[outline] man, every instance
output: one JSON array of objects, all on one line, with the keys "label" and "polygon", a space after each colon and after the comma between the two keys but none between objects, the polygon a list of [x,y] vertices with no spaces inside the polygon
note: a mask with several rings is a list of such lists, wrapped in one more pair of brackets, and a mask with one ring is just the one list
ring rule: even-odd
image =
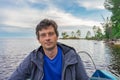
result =
[{"label": "man", "polygon": [[76,52],[74,48],[68,46],[57,42],[59,34],[58,35],[57,27],[58,27],[54,20],[44,19],[38,24],[36,28],[36,32],[37,38],[39,42],[42,45],[39,48],[31,52],[19,66],[14,73],[13,73],[9,79],[10,80],[24,80],[28,79],[33,80],[88,80],[88,77],[86,73],[82,62],[79,55]]}]

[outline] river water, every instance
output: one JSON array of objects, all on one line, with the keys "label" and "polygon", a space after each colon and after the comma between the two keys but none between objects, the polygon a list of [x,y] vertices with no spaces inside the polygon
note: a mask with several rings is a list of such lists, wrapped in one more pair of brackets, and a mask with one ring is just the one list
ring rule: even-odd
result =
[{"label": "river water", "polygon": [[[0,80],[7,80],[7,79],[13,72],[19,64],[30,52],[40,46],[36,39],[28,38],[17,38],[11,39],[5,38],[1,38],[0,41],[0,72]],[[77,52],[81,51],[85,51],[89,53],[91,56],[95,64],[97,69],[109,69],[115,72],[116,73],[120,74],[119,71],[120,66],[116,66],[116,65],[120,65],[120,61],[119,56],[116,60],[116,54],[112,53],[115,52],[115,51],[111,49],[111,48],[102,41],[86,40],[58,40],[58,42],[62,42],[62,43],[66,44],[75,48]],[[95,68],[89,56],[83,53],[80,53],[81,58],[84,62],[85,67],[87,72],[90,77],[95,70]],[[118,53],[117,56],[119,55]]]}]

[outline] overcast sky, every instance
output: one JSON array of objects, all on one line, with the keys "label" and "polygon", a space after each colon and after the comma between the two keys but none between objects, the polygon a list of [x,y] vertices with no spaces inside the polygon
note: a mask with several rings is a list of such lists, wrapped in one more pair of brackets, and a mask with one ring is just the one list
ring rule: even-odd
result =
[{"label": "overcast sky", "polygon": [[72,31],[75,31],[79,29],[81,32],[81,36],[83,37],[85,36],[87,31],[89,30],[93,35],[92,28],[94,25],[99,26],[101,26],[101,24],[99,23],[103,22],[101,15],[105,17],[108,17],[112,14],[107,10],[103,7],[104,0],[0,0],[0,37],[34,37],[35,35],[35,28],[36,26],[42,19],[47,18],[52,19],[56,21],[59,27],[59,32],[61,36],[61,32],[65,31],[69,33]]}]

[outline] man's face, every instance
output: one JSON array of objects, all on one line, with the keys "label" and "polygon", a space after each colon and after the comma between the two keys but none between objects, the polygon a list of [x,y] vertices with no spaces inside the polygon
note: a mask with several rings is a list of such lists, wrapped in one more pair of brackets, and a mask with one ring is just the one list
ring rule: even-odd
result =
[{"label": "man's face", "polygon": [[58,37],[55,32],[53,27],[51,26],[50,26],[46,28],[41,30],[42,31],[37,32],[39,33],[39,39],[38,40],[41,44],[44,50],[51,50],[55,48],[56,46],[56,42],[57,44]]}]

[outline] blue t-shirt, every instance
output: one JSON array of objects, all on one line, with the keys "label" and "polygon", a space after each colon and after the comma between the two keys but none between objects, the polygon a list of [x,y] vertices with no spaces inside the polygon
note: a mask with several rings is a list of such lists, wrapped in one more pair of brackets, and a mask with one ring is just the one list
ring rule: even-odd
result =
[{"label": "blue t-shirt", "polygon": [[50,60],[52,59],[49,59],[45,54],[44,57],[44,68],[43,66],[44,71],[44,75],[43,80],[61,80],[62,72],[62,51],[60,47],[58,47],[58,52],[54,59]]}]

